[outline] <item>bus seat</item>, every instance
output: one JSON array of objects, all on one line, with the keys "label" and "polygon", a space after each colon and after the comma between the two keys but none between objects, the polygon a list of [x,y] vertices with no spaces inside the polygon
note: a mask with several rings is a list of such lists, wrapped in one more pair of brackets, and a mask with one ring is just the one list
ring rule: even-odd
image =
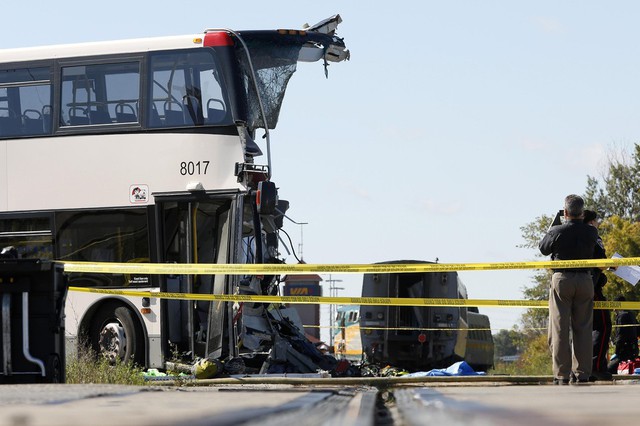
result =
[{"label": "bus seat", "polygon": [[168,100],[164,102],[163,111],[164,109],[164,126],[181,126],[185,124],[184,114],[182,105],[178,102]]},{"label": "bus seat", "polygon": [[[215,124],[222,123],[225,119],[227,114],[226,112],[224,103],[220,100],[211,98],[207,102],[207,118],[206,120],[207,124]],[[220,108],[211,105],[213,101],[216,104],[220,104]]]},{"label": "bus seat", "polygon": [[72,125],[86,125],[90,124],[89,121],[89,117],[75,116],[73,116],[69,118],[69,124]]},{"label": "bus seat", "polygon": [[0,117],[0,136],[14,136],[20,134],[21,132],[19,119],[14,117]]},{"label": "bus seat", "polygon": [[23,135],[36,135],[44,133],[44,126],[42,118],[35,118],[29,117],[25,115],[23,118]]},{"label": "bus seat", "polygon": [[116,113],[116,121],[119,123],[124,123],[137,122],[137,117],[135,114],[129,113]]},{"label": "bus seat", "polygon": [[191,95],[187,95],[183,97],[183,102],[184,120],[186,124],[191,125],[200,125],[204,123],[204,118],[202,110],[199,99],[195,96]]},{"label": "bus seat", "polygon": [[165,118],[164,122],[165,126],[169,126],[184,125],[184,118],[182,110],[164,110]]},{"label": "bus seat", "polygon": [[22,122],[23,130],[22,134],[27,135],[34,135],[43,134],[44,130],[43,117],[40,111],[32,109],[24,109],[22,117]]},{"label": "bus seat", "polygon": [[160,116],[156,107],[155,102],[152,102],[151,105],[149,120],[149,126],[152,127],[160,127],[162,126],[162,122],[160,118]]},{"label": "bus seat", "polygon": [[225,121],[226,115],[226,111],[215,108],[208,108],[207,111],[207,120],[206,120],[208,124],[216,124],[221,123]]},{"label": "bus seat", "polygon": [[[75,126],[76,125],[86,125],[90,124],[89,117],[85,109],[78,107],[71,107],[69,110],[69,125]],[[80,113],[81,115],[77,115]]]},{"label": "bus seat", "polygon": [[115,111],[116,115],[116,120],[118,123],[122,123],[137,122],[137,116],[135,111],[132,105],[122,102],[121,102],[116,105]]},{"label": "bus seat", "polygon": [[93,124],[105,124],[112,123],[113,121],[108,111],[100,110],[90,110],[89,113],[90,123]]},{"label": "bus seat", "polygon": [[11,109],[3,106],[0,110],[0,136],[12,136],[17,135],[21,133],[21,124],[20,120]]},{"label": "bus seat", "polygon": [[42,109],[43,126],[43,130],[45,134],[51,133],[52,125],[51,105],[45,105]]}]

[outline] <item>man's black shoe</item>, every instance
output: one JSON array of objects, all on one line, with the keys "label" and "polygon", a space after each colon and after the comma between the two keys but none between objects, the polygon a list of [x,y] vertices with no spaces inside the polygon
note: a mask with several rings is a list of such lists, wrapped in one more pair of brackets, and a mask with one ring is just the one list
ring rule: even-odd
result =
[{"label": "man's black shoe", "polygon": [[553,384],[556,385],[568,385],[569,383],[569,379],[565,379],[555,378],[553,380]]},{"label": "man's black shoe", "polygon": [[590,376],[589,381],[595,382],[596,381],[612,381],[613,379],[612,374],[608,372],[593,372],[591,378]]},{"label": "man's black shoe", "polygon": [[588,379],[578,379],[576,380],[571,382],[572,385],[581,385],[588,384],[590,380]]}]

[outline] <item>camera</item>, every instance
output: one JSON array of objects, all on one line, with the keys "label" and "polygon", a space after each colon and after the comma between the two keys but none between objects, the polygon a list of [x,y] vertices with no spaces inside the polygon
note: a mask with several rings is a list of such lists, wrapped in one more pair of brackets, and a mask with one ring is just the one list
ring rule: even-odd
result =
[{"label": "camera", "polygon": [[560,209],[556,214],[552,222],[549,227],[550,230],[553,226],[561,225],[563,223],[564,213],[564,209]]}]

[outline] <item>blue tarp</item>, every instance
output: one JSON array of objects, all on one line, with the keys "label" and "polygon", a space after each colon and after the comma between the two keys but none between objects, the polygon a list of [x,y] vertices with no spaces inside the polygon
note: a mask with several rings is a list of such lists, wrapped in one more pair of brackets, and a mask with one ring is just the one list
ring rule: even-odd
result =
[{"label": "blue tarp", "polygon": [[465,361],[461,361],[453,364],[445,369],[433,369],[429,371],[425,372],[417,372],[406,375],[403,377],[414,377],[437,376],[460,376],[481,375],[485,375],[485,372],[475,372]]}]

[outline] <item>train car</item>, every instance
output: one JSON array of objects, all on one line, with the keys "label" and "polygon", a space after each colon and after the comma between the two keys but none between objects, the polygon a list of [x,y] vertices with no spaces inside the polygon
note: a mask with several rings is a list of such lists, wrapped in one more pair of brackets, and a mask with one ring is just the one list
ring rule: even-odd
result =
[{"label": "train car", "polygon": [[[494,347],[488,316],[479,313],[477,308],[462,306],[457,307],[445,306],[360,306],[361,341],[366,360],[373,363],[386,364],[412,371],[424,371],[436,368],[443,368],[463,359],[477,371],[485,371],[492,367]],[[456,272],[428,272],[418,273],[364,274],[362,297],[467,299],[467,290]],[[387,263],[430,263],[421,261],[392,261]]]},{"label": "train car", "polygon": [[360,307],[354,305],[338,306],[335,321],[333,325],[332,342],[334,349],[334,355],[339,359],[347,359],[353,361],[360,361],[363,355],[359,321],[360,319]]}]

